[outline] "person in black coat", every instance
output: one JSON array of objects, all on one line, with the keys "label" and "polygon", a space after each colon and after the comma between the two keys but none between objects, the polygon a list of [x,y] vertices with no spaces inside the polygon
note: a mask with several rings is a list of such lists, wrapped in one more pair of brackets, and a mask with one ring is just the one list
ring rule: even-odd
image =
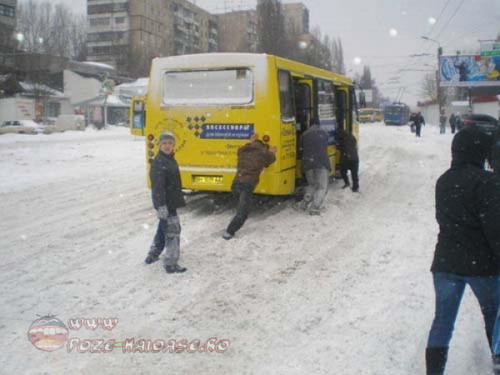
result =
[{"label": "person in black coat", "polygon": [[449,119],[449,121],[451,129],[452,134],[454,134],[456,132],[456,128],[457,116],[453,113],[452,113]]},{"label": "person in black coat", "polygon": [[421,131],[422,125],[425,125],[425,120],[420,111],[417,113],[416,113],[413,121],[415,126],[416,137],[421,137]]},{"label": "person in black coat", "polygon": [[352,182],[352,192],[359,192],[359,158],[356,139],[353,134],[346,131],[341,128],[337,130],[337,135],[338,147],[340,151],[340,172],[344,182],[343,190],[344,189],[350,186],[349,180],[347,172],[350,171]]},{"label": "person in black coat", "polygon": [[150,175],[153,205],[157,213],[159,220],[156,234],[145,262],[147,264],[155,263],[166,246],[166,253],[164,266],[167,273],[181,273],[186,271],[186,268],[178,265],[180,253],[180,236],[181,228],[177,212],[178,208],[185,206],[185,201],[183,195],[179,168],[174,156],[175,138],[171,132],[165,132],[160,135],[158,143],[160,150],[153,160],[150,169]]},{"label": "person in black coat", "polygon": [[435,315],[429,335],[426,351],[427,374],[439,375],[443,374],[447,358],[448,348],[459,307],[466,285],[470,286],[480,305],[485,324],[486,335],[491,346],[494,325],[499,303],[500,249],[500,180],[490,172],[484,170],[485,161],[491,149],[492,138],[473,125],[457,132],[452,143],[452,165],[438,180],[436,186],[436,218],[439,225],[439,233],[431,269],[433,276],[436,300]]}]

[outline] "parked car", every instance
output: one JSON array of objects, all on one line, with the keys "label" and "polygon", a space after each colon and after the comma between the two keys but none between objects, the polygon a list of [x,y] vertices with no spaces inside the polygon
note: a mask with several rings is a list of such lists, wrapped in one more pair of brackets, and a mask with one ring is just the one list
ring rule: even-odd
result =
[{"label": "parked car", "polygon": [[44,128],[44,134],[50,134],[56,132],[61,132],[73,130],[84,131],[85,129],[85,119],[83,115],[60,115],[53,124],[47,124]]},{"label": "parked car", "polygon": [[39,124],[34,121],[30,120],[13,120],[9,121],[4,121],[0,126],[0,134],[14,133],[19,134],[36,134],[40,132],[40,128]]},{"label": "parked car", "polygon": [[491,116],[484,114],[464,114],[460,116],[459,122],[460,120],[462,123],[462,127],[464,127],[472,125],[476,125],[482,130],[489,135],[493,135],[498,128],[499,124],[498,120]]}]

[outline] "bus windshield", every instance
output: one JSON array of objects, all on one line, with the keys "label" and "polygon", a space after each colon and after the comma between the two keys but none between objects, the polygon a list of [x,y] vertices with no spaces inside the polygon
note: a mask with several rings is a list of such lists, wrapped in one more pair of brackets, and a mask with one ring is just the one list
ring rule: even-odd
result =
[{"label": "bus windshield", "polygon": [[164,76],[163,83],[163,103],[166,105],[209,105],[232,104],[250,104],[253,100],[253,75],[251,69],[228,69],[226,70],[186,71],[167,72]]}]

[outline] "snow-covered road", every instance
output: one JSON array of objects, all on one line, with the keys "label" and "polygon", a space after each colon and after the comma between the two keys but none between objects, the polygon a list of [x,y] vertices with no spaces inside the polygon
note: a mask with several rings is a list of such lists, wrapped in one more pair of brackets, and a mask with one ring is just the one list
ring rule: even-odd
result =
[{"label": "snow-covered road", "polygon": [[[417,140],[407,127],[386,127],[381,124],[366,124],[361,127],[361,194],[340,189],[341,182],[332,184],[326,201],[326,211],[318,218],[295,212],[286,201],[254,213],[235,239],[227,242],[219,237],[232,215],[232,210],[214,210],[209,196],[189,196],[187,207],[180,211],[182,231],[182,263],[190,270],[184,275],[167,275],[158,263],[148,267],[142,264],[157,225],[145,184],[143,142],[129,135],[127,129],[114,128],[103,132],[93,131],[31,136],[7,135],[0,137],[0,257],[2,296],[0,307],[1,374],[160,374],[278,374],[411,375],[424,373],[424,348],[433,313],[433,289],[429,270],[437,233],[434,215],[434,181],[449,166],[451,134],[440,136],[434,126],[423,128],[423,138]],[[119,322],[113,330],[70,330],[69,338],[122,340],[127,338],[207,340],[212,337],[231,340],[226,353],[122,353],[121,348],[105,354],[69,352],[64,347],[52,353],[35,349],[26,336],[32,321],[50,312],[66,323],[71,318],[119,318]],[[469,290],[464,298],[452,343],[447,373],[459,375],[489,374],[489,357],[479,309]]]}]

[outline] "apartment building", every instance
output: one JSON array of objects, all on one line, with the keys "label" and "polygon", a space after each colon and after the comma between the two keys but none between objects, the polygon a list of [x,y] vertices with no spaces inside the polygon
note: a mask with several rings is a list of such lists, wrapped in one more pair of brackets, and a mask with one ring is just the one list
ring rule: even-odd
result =
[{"label": "apartment building", "polygon": [[0,52],[11,52],[16,46],[15,42],[14,33],[16,26],[16,18],[17,0],[0,0]]},{"label": "apartment building", "polygon": [[106,63],[114,66],[121,72],[139,76],[147,74],[151,59],[158,56],[164,56],[208,52],[214,52],[218,50],[218,29],[216,17],[187,0],[87,0],[88,24],[89,28],[87,42],[89,61]]},{"label": "apartment building", "polygon": [[309,11],[307,7],[302,3],[290,3],[288,4],[282,4],[283,13],[285,18],[285,26],[287,33],[299,35],[308,34],[310,30],[309,25]]},{"label": "apartment building", "polygon": [[217,17],[219,29],[219,51],[224,52],[255,52],[257,48],[258,37],[257,32],[257,14],[255,10],[245,10],[243,11],[237,11],[220,14]]}]

